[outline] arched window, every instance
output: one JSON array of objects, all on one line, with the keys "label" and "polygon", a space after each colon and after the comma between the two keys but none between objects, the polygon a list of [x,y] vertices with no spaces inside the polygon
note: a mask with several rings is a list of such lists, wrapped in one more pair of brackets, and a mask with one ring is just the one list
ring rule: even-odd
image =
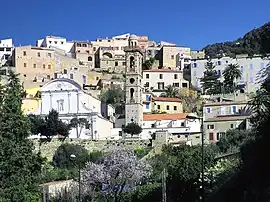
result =
[{"label": "arched window", "polygon": [[90,55],[88,58],[88,61],[92,61],[92,57]]},{"label": "arched window", "polygon": [[135,64],[135,59],[132,55],[130,58],[130,68],[134,68]]},{"label": "arched window", "polygon": [[130,98],[132,99],[134,95],[134,89],[132,87],[130,90]]}]

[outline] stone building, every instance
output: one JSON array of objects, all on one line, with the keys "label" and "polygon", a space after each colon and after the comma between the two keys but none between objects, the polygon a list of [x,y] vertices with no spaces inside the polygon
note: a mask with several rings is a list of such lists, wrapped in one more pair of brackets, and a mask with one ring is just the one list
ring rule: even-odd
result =
[{"label": "stone building", "polygon": [[129,46],[125,48],[126,58],[126,65],[125,76],[126,74],[125,87],[126,100],[125,109],[125,123],[126,125],[133,122],[137,123],[142,126],[143,118],[143,102],[142,95],[143,91],[142,76],[142,69],[143,55],[139,46],[138,45],[138,41],[136,36],[135,35],[131,35],[129,41]]}]

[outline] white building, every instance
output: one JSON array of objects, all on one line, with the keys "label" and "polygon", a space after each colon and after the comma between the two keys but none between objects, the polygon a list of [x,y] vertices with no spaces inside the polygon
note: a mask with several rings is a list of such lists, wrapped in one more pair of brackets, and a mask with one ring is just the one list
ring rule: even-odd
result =
[{"label": "white building", "polygon": [[10,59],[10,58],[12,54],[12,50],[13,52],[14,47],[12,39],[2,39],[4,40],[0,40],[0,66],[2,61],[3,61],[3,62],[9,59]]},{"label": "white building", "polygon": [[[257,76],[258,72],[266,66],[269,62],[269,61],[265,59],[260,56],[249,57],[246,55],[239,55],[234,58],[226,57],[219,58],[215,58],[211,60],[214,64],[216,66],[215,68],[219,75],[222,75],[222,74],[226,67],[230,64],[238,64],[241,72],[242,73],[242,77],[237,81],[239,85],[243,86],[245,91],[246,92],[251,93],[249,92],[254,92],[258,89],[259,85],[258,83]],[[191,63],[191,81],[192,85],[197,87],[201,87],[200,80],[203,76],[203,74],[205,70],[205,65],[207,61],[207,59],[193,59]],[[222,80],[222,76],[221,77]]]},{"label": "white building", "polygon": [[67,42],[67,39],[63,37],[51,36],[46,36],[45,38],[37,40],[36,44],[38,48],[39,47],[54,48],[56,48],[62,50],[66,53],[69,53],[71,50],[74,44],[73,42]]},{"label": "white building", "polygon": [[[59,78],[51,81],[47,83],[40,89],[41,95],[41,106],[36,113],[38,115],[48,115],[51,110],[54,109],[59,112],[59,116],[62,121],[69,123],[72,118],[84,118],[88,120],[90,127],[88,128],[82,128],[81,132],[78,138],[76,129],[71,129],[69,138],[93,139],[98,140],[103,140],[110,137],[113,126],[113,122],[114,110],[111,106],[105,105],[107,106],[102,105],[101,101],[88,94],[84,92],[79,84],[72,80],[63,78]],[[107,117],[108,119],[104,118]]]},{"label": "white building", "polygon": [[[152,139],[152,135],[157,131],[166,131],[170,133],[174,138],[175,141],[176,139],[183,140],[188,140],[194,137],[199,140],[200,140],[201,136],[201,124],[199,120],[192,120],[187,118],[187,114],[185,113],[177,113],[175,114],[144,114],[143,117],[143,121],[142,128],[143,130],[141,134],[139,134],[139,138],[144,140],[148,139]],[[118,139],[122,137],[122,131],[121,126],[123,126],[125,122],[123,118],[122,120],[117,120],[115,124],[117,128],[113,128],[112,131],[112,138],[114,139]]]},{"label": "white building", "polygon": [[189,82],[184,79],[183,76],[183,71],[178,70],[162,69],[154,69],[152,70],[144,70],[143,73],[143,82],[145,89],[148,89],[158,96],[163,92],[165,91],[166,87],[166,86],[171,85],[177,88],[188,88],[189,86]]}]

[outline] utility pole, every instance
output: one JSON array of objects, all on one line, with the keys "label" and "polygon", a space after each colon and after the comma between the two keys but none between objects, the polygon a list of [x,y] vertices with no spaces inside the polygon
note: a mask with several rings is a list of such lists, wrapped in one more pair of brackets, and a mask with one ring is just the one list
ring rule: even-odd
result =
[{"label": "utility pole", "polygon": [[164,168],[162,172],[162,202],[167,202],[166,187],[166,169]]}]

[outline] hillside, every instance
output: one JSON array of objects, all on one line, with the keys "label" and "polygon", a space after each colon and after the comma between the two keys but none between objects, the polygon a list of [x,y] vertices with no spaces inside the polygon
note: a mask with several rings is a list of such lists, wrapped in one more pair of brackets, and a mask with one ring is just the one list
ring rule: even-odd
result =
[{"label": "hillside", "polygon": [[247,54],[251,55],[258,54],[263,54],[270,53],[270,22],[269,22],[260,27],[261,28],[254,29],[244,35],[243,37],[231,42],[217,43],[210,45],[208,45],[202,49],[206,50],[205,51],[207,56],[213,57],[228,56],[234,57],[237,54]]}]

